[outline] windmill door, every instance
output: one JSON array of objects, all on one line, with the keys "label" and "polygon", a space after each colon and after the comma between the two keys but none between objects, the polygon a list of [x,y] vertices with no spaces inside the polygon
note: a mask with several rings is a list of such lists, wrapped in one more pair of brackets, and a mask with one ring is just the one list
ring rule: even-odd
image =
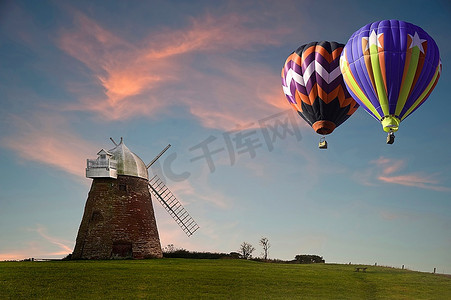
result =
[{"label": "windmill door", "polygon": [[113,244],[112,255],[113,259],[115,257],[125,258],[129,257],[131,258],[133,253],[132,252],[132,243],[130,242],[125,242],[122,241],[118,242],[114,242]]}]

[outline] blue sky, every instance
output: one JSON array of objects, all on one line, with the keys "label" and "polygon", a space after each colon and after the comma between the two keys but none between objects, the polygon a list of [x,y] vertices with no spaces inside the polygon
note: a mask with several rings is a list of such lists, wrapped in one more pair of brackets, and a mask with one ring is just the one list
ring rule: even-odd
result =
[{"label": "blue sky", "polygon": [[[445,1],[379,1],[376,5],[359,1],[135,1],[1,1],[0,6],[0,139],[0,260],[33,257],[62,257],[72,251],[91,181],[83,176],[86,159],[95,157],[98,150],[113,148],[109,138],[124,138],[126,145],[147,163],[168,143],[173,145],[151,170],[163,178],[202,228],[188,239],[158,203],[154,202],[162,247],[170,244],[190,250],[227,252],[236,251],[244,240],[255,246],[254,256],[260,256],[259,238],[266,237],[270,240],[269,258],[292,259],[298,254],[315,254],[323,256],[327,262],[389,265],[417,270],[451,273],[451,179],[449,98],[451,49],[448,30],[451,26],[451,5]],[[291,108],[283,95],[280,72],[287,56],[300,45],[323,40],[346,42],[353,32],[369,22],[392,18],[414,23],[427,31],[439,46],[443,68],[439,82],[427,102],[403,122],[393,145],[385,145],[385,134],[379,124],[361,108],[328,138],[329,149],[323,152],[317,148],[319,138]],[[211,160],[207,161],[201,146],[209,148]],[[245,147],[236,143],[239,139],[252,141]]]}]

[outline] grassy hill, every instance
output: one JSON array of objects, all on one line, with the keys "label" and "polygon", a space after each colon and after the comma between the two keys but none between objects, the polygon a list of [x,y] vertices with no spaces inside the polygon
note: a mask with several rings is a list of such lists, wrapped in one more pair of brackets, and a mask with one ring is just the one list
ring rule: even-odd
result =
[{"label": "grassy hill", "polygon": [[41,298],[50,299],[85,299],[89,298],[116,299],[135,299],[139,298],[158,299],[451,299],[451,278],[444,276],[382,267],[368,266],[367,272],[355,272],[355,266],[349,265],[321,264],[302,265],[298,264],[279,264],[227,259],[208,260],[188,259],[157,259],[155,260],[82,261],[22,262],[0,262],[0,299],[18,298],[25,299]]}]

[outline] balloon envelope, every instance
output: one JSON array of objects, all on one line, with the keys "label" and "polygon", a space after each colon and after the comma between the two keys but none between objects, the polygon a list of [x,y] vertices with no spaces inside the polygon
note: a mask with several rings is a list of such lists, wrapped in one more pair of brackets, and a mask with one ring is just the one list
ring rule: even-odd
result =
[{"label": "balloon envelope", "polygon": [[282,80],[282,86],[287,99],[292,106],[307,123],[318,133],[324,135],[329,134],[352,115],[358,107],[358,105],[348,92],[344,84],[339,65],[340,56],[344,45],[334,42],[322,41],[324,42],[314,42],[301,46],[288,57],[281,72]]},{"label": "balloon envelope", "polygon": [[365,25],[353,34],[347,43],[341,55],[340,66],[348,91],[365,110],[376,119],[381,121],[384,131],[397,131],[400,122],[412,113],[427,99],[440,77],[441,65],[438,48],[434,40],[421,28],[413,24],[397,20],[385,20]]}]

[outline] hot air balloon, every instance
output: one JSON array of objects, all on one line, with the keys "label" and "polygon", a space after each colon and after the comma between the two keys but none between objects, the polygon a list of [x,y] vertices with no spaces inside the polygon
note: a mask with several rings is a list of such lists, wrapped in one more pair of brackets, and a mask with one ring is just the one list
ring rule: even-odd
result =
[{"label": "hot air balloon", "polygon": [[394,140],[394,134],[398,129],[400,122],[418,108],[428,97],[434,88],[440,76],[441,68],[441,63],[439,55],[439,50],[434,40],[421,28],[413,24],[397,20],[383,20],[366,25],[354,33],[347,43],[341,55],[340,66],[348,91],[365,110],[382,124],[383,130],[388,133],[387,144],[392,144]]},{"label": "hot air balloon", "polygon": [[[281,72],[282,80],[282,87],[287,99],[292,106],[299,114],[318,134],[327,135],[331,133],[354,113],[358,107],[358,105],[348,92],[344,84],[339,65],[339,59],[344,45],[339,43],[323,41],[321,42],[313,42],[301,46],[288,57]],[[323,136],[320,140],[319,148],[323,149],[327,148],[327,143]]]}]

